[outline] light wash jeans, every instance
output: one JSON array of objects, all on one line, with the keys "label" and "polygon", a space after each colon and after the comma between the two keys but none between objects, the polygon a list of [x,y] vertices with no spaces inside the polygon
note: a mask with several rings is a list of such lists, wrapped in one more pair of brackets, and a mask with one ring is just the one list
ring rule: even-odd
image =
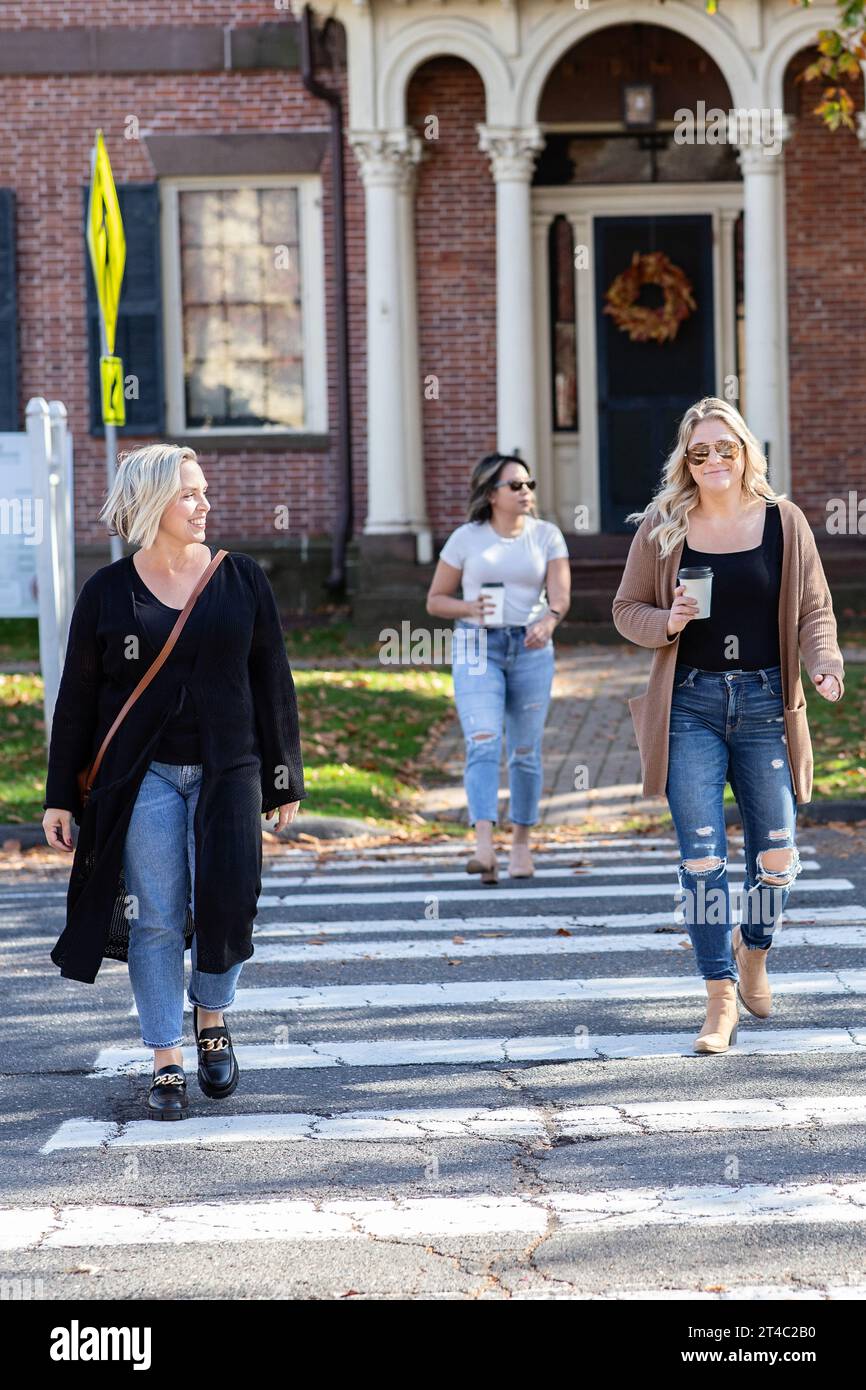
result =
[{"label": "light wash jeans", "polygon": [[[184,935],[187,903],[194,900],[195,854],[194,817],[202,775],[202,765],[178,765],[152,761],[142,779],[128,828],[122,860],[127,893],[134,896],[135,912],[131,913],[128,956],[129,977],[137,1009],[144,1045],[149,1048],[179,1047],[183,1039]],[[231,1006],[243,961],[222,974],[199,972],[196,967],[196,939],[193,935],[191,949],[192,970],[188,991],[189,1003],[217,1012]]]},{"label": "light wash jeans", "polygon": [[[713,672],[676,663],[670,720],[667,796],[683,859],[678,870],[685,920],[693,944],[698,972],[706,979],[738,979],[731,948],[732,923],[727,873],[727,841],[723,801],[724,786],[729,780],[738,805],[743,827],[745,859],[740,930],[749,949],[769,949],[772,933],[788,901],[792,884],[802,868],[795,840],[797,807],[785,742],[781,672],[779,665],[752,671]],[[762,868],[764,850],[791,849],[791,867],[783,871]],[[692,871],[685,869],[685,860],[719,858],[718,867]]]},{"label": "light wash jeans", "polygon": [[[531,825],[538,821],[538,806],[543,783],[541,747],[554,670],[554,645],[552,639],[543,648],[524,647],[525,626],[486,629],[486,652],[479,665],[475,643],[468,639],[460,641],[455,630],[452,665],[455,700],[466,744],[464,779],[470,822],[498,820],[499,771],[504,724],[510,795],[510,819],[514,824]],[[477,631],[473,626],[458,620],[455,629]]]}]

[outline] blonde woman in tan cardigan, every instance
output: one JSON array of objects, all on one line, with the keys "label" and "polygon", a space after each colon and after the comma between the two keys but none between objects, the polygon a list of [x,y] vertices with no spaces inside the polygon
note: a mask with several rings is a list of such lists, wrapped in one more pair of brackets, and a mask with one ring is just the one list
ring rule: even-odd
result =
[{"label": "blonde woman in tan cardigan", "polygon": [[[683,857],[677,869],[685,918],[708,997],[705,1024],[693,1047],[698,1052],[724,1052],[737,1037],[738,999],[755,1017],[768,1017],[771,1003],[766,956],[801,864],[795,841],[797,805],[811,800],[813,762],[799,658],[821,697],[836,703],[844,696],[844,673],[831,598],[811,527],[799,506],[771,489],[760,444],[736,409],[720,398],[705,397],[685,413],[659,489],[644,511],[626,518],[639,523],[613,605],[614,626],[628,640],[655,651],[646,691],[629,701],[641,758],[644,795],[666,795]],[[732,928],[723,797],[728,780],[741,811],[746,865],[740,925]],[[678,579],[682,569],[712,570],[710,616],[697,618],[698,604]]]}]

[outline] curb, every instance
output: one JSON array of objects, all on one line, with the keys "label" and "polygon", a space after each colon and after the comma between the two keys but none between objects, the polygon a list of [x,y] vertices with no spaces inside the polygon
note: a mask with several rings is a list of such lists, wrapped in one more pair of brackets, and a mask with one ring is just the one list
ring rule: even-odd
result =
[{"label": "curb", "polygon": [[[309,815],[299,816],[280,834],[270,828],[270,822],[262,820],[263,833],[268,833],[272,839],[280,842],[297,840],[303,835],[324,839],[352,838],[364,835],[388,838],[394,834],[392,829],[370,824],[359,819]],[[41,845],[48,848],[41,823],[22,823],[18,824],[0,824],[0,849],[9,841],[18,841],[23,849]]]}]

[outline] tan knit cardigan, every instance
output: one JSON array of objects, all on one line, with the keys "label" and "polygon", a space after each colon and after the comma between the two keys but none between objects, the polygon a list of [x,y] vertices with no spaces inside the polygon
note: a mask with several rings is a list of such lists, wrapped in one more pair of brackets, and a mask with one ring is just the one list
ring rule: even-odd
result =
[{"label": "tan knit cardigan", "polygon": [[[811,527],[801,509],[787,498],[778,499],[783,536],[783,556],[779,610],[780,657],[787,753],[798,805],[809,802],[812,790],[813,758],[800,665],[801,654],[810,679],[819,673],[836,675],[844,694],[844,663],[837,641],[837,628],[829,590]],[[684,542],[663,558],[656,540],[650,540],[648,532],[659,517],[654,513],[642,520],[631,544],[622,578],[611,609],[616,629],[632,643],[655,649],[646,691],[628,701],[641,758],[644,796],[664,796],[667,782],[670,707],[680,634],[668,639],[666,629]]]}]

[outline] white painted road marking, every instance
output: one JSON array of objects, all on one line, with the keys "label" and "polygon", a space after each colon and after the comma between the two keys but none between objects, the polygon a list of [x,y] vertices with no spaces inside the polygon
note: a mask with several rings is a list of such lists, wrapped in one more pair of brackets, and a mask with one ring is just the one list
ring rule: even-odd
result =
[{"label": "white painted road marking", "polygon": [[[365,936],[388,934],[436,933],[473,931],[496,932],[523,932],[598,927],[613,931],[661,925],[678,926],[672,909],[665,911],[616,914],[608,913],[528,916],[520,915],[492,917],[382,918],[361,920],[353,919],[255,923],[254,942],[271,937]],[[866,905],[840,905],[831,907],[786,908],[782,920],[785,927],[790,923],[809,925],[828,924],[866,925]]]},{"label": "white painted road marking", "polygon": [[[533,879],[600,876],[609,877],[623,877],[639,875],[669,877],[675,889],[677,885],[676,863],[630,863],[621,865],[590,865],[575,867],[564,865],[560,868],[537,868]],[[293,876],[269,874],[262,879],[262,887],[272,889],[287,886],[306,888],[322,885],[358,886],[371,883],[377,876],[369,872],[345,874],[330,872],[324,875],[308,874]],[[390,878],[390,882],[411,883],[424,882],[433,889],[440,883],[466,883],[470,877],[464,872],[442,872],[434,870],[424,873],[409,873]],[[728,863],[728,875],[745,875],[745,863]],[[815,861],[800,861],[803,871],[818,871],[821,865]]]},{"label": "white painted road marking", "polygon": [[[607,1035],[595,1033],[532,1036],[383,1039],[306,1043],[286,1040],[269,1044],[234,1044],[234,1048],[241,1070],[297,1069],[502,1064],[521,1062],[594,1061],[600,1059],[653,1060],[663,1057],[691,1057],[700,1066],[705,1060],[692,1049],[698,1026],[690,1033],[632,1033]],[[820,1053],[862,1053],[866,1059],[866,1032],[843,1029],[783,1029],[746,1026],[725,1058],[759,1055],[787,1056]],[[152,1052],[140,1047],[126,1048],[111,1047],[100,1049],[89,1077],[96,1079],[115,1074],[152,1072]],[[197,1065],[195,1048],[183,1048],[184,1070],[193,1075]]]},{"label": "white painted road marking", "polygon": [[[674,882],[667,884],[630,884],[540,887],[527,880],[521,888],[509,888],[507,879],[494,886],[477,887],[473,885],[458,889],[415,890],[324,893],[299,892],[282,895],[262,894],[258,901],[259,907],[294,906],[312,908],[331,906],[425,903],[434,898],[441,902],[467,901],[485,898],[487,902],[521,898],[524,904],[552,899],[600,898],[679,897],[679,888],[674,876]],[[851,891],[854,887],[853,883],[844,878],[797,879],[796,894],[814,892],[826,893]],[[742,891],[736,884],[730,884],[732,901]]]},{"label": "white painted road marking", "polygon": [[866,1222],[866,1181],[858,1180],[826,1183],[730,1184],[607,1189],[594,1192],[557,1191],[544,1195],[397,1198],[381,1200],[285,1200],[179,1203],[160,1206],[93,1204],[0,1209],[0,1250],[14,1251],[143,1245],[268,1241],[390,1239],[427,1236],[516,1235],[545,1236],[566,1231],[618,1231],[667,1226],[699,1228],[763,1224],[858,1225]]},{"label": "white painted road marking", "polygon": [[[362,941],[292,944],[258,944],[246,967],[284,963],[380,961],[418,959],[487,959],[524,956],[554,957],[581,954],[637,952],[667,952],[692,948],[687,932],[631,935],[593,936],[578,935],[538,937],[505,936],[501,939],[467,939],[453,943],[451,935],[464,936],[461,928],[443,929],[439,926],[443,940],[418,939],[374,943]],[[806,947],[866,949],[866,926],[801,928],[786,926],[773,933],[773,949]]]},{"label": "white painted road marking", "polygon": [[525,1140],[546,1143],[621,1135],[641,1136],[741,1130],[760,1131],[818,1126],[823,1128],[866,1124],[866,1096],[694,1100],[579,1106],[546,1114],[541,1108],[491,1107],[351,1111],[325,1116],[308,1113],[262,1113],[189,1118],[182,1124],[156,1126],[149,1119],[121,1123],[78,1118],[64,1122],[39,1152],[86,1148],[175,1147],[199,1142],[233,1144],[268,1142],[394,1142],[447,1138]]},{"label": "white painted road marking", "polygon": [[[634,1003],[706,996],[705,981],[697,975],[687,977],[635,976],[538,980],[423,982],[408,981],[392,984],[367,984],[294,988],[277,986],[236,990],[234,1008],[240,1012],[288,1012],[320,1009],[403,1008],[484,1004],[488,1003],[615,1000]],[[773,975],[773,994],[815,995],[866,994],[866,970],[830,970]],[[184,1010],[191,1012],[189,1001],[185,997]],[[128,1013],[137,1014],[134,1003]]]}]

